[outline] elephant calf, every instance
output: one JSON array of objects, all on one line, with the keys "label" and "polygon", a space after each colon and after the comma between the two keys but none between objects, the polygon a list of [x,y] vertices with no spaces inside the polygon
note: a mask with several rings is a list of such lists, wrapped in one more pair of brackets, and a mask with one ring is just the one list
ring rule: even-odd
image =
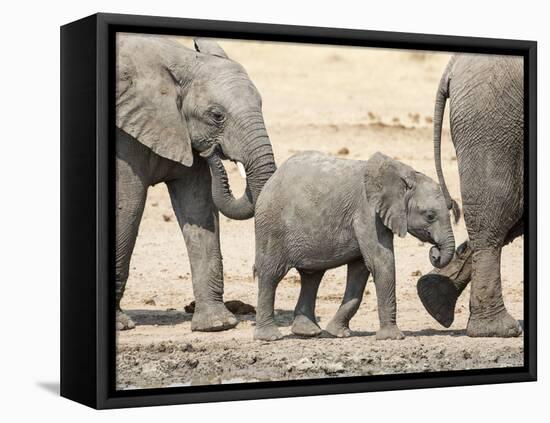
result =
[{"label": "elephant calf", "polygon": [[420,240],[434,244],[430,251],[430,262],[437,267],[445,267],[453,257],[455,245],[449,214],[444,197],[437,183],[408,166],[377,152],[367,161],[338,159],[316,152],[306,152],[297,154],[284,163],[266,183],[257,201],[255,215],[256,252],[255,273],[259,287],[255,339],[264,340],[276,340],[282,337],[273,319],[276,286],[291,268],[296,268],[301,275],[301,289],[295,312],[292,333],[302,336],[315,336],[321,333],[314,314],[316,295],[325,270],[348,264],[347,280],[343,303],[325,330],[334,336],[341,337],[350,336],[349,322],[359,307],[369,274],[373,274],[376,290],[380,323],[377,339],[402,339],[403,335],[396,324],[395,269],[393,246],[393,233],[403,237],[408,232]]}]

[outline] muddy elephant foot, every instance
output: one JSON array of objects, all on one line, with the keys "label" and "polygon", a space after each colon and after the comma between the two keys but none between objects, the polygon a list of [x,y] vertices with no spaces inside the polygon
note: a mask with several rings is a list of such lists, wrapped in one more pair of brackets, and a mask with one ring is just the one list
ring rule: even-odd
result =
[{"label": "muddy elephant foot", "polygon": [[376,340],[400,340],[406,338],[403,334],[397,326],[398,325],[386,325],[388,326],[381,327],[376,334]]},{"label": "muddy elephant foot", "polygon": [[135,323],[133,321],[130,317],[120,310],[116,310],[116,329],[117,331],[128,330],[132,329],[135,327]]},{"label": "muddy elephant foot", "polygon": [[279,329],[273,324],[260,327],[256,326],[254,333],[254,340],[273,341],[278,340],[283,337]]},{"label": "muddy elephant foot", "polygon": [[426,310],[438,323],[447,328],[451,326],[454,320],[456,303],[461,292],[455,285],[451,279],[445,276],[433,273],[430,273],[423,276],[418,280],[417,287],[418,296]]},{"label": "muddy elephant foot", "polygon": [[333,320],[330,321],[325,330],[331,335],[338,338],[345,338],[350,337],[352,333],[348,326],[345,325],[341,323],[339,323]]},{"label": "muddy elephant foot", "polygon": [[471,337],[518,337],[523,333],[519,322],[510,315],[507,311],[503,311],[495,316],[487,318],[480,318],[473,315],[470,316],[467,327],[467,335]]},{"label": "muddy elephant foot", "polygon": [[232,313],[227,310],[226,306],[222,303],[215,303],[217,304],[200,305],[196,306],[195,312],[194,312],[191,324],[191,331],[202,331],[206,332],[221,331],[235,327],[239,321],[237,319]]},{"label": "muddy elephant foot", "polygon": [[314,322],[307,317],[303,315],[297,315],[294,320],[291,330],[294,335],[305,337],[314,337],[319,335],[322,331],[320,327]]}]

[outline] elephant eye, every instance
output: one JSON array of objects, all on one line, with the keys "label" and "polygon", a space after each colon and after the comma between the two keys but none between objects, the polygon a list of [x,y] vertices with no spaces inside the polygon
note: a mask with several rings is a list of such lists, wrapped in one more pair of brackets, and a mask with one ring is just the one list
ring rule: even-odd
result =
[{"label": "elephant eye", "polygon": [[225,116],[222,111],[215,109],[209,112],[210,117],[217,123],[221,123],[225,120]]},{"label": "elephant eye", "polygon": [[425,214],[426,220],[429,222],[434,222],[436,219],[437,215],[436,215],[435,211],[431,210],[428,210]]}]

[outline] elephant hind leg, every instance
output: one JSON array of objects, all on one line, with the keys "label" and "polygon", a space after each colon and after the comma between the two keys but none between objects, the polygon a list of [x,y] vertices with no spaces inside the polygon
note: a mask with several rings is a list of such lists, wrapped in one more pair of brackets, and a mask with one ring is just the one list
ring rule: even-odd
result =
[{"label": "elephant hind leg", "polygon": [[[465,221],[472,249],[472,269],[470,295],[470,315],[467,327],[467,335],[474,337],[513,337],[521,335],[522,331],[521,326],[508,312],[505,306],[502,293],[501,278],[501,258],[502,248],[509,236],[513,236],[521,227],[520,223],[522,211],[516,198],[517,194],[512,188],[512,184],[501,183],[498,195],[487,195],[480,201],[467,191],[463,193]],[[492,192],[488,187],[483,192]],[[492,211],[488,214],[485,210]]]},{"label": "elephant hind leg", "polygon": [[346,287],[344,297],[340,307],[335,315],[326,328],[327,332],[336,337],[348,337],[352,334],[349,328],[349,323],[351,319],[356,313],[360,306],[366,284],[369,276],[369,272],[362,258],[361,259],[348,264]]},{"label": "elephant hind leg", "polygon": [[258,297],[256,313],[256,325],[254,333],[254,340],[274,341],[282,338],[282,334],[277,327],[274,318],[274,307],[276,288],[286,273],[286,271],[281,270],[260,261],[257,255],[255,266],[255,277],[258,287]]},{"label": "elephant hind leg", "polygon": [[521,335],[522,329],[518,322],[507,312],[502,295],[500,268],[501,255],[502,247],[480,249],[473,252],[473,264],[472,285],[470,297],[470,316],[467,328],[467,334],[472,337],[515,337]]},{"label": "elephant hind leg", "polygon": [[295,335],[307,337],[311,337],[319,335],[322,331],[316,322],[315,311],[315,305],[318,289],[323,276],[325,272],[321,271],[311,273],[299,269],[301,281],[301,288],[299,298],[294,312],[295,318],[291,330]]}]

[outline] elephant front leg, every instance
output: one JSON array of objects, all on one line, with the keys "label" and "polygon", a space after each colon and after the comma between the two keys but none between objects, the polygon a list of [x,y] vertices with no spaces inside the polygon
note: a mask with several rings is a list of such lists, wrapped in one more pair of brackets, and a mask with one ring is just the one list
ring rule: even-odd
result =
[{"label": "elephant front leg", "polygon": [[369,276],[369,272],[362,259],[349,264],[348,263],[346,288],[342,304],[333,318],[326,327],[327,332],[336,337],[347,337],[351,336],[351,331],[349,328],[349,323],[351,319],[356,313],[360,306],[366,284]]},{"label": "elephant front leg", "polygon": [[294,312],[295,316],[291,330],[295,335],[307,337],[311,337],[319,335],[322,331],[316,322],[315,311],[315,306],[318,289],[322,278],[324,274],[324,271],[309,273],[303,271],[299,271],[301,280],[301,288],[299,298]]},{"label": "elephant front leg", "polygon": [[234,315],[228,311],[223,302],[223,268],[220,247],[218,213],[213,204],[210,195],[209,174],[204,174],[182,180],[177,180],[167,183],[175,212],[185,240],[191,269],[193,289],[196,305],[191,324],[191,331],[220,331],[235,327],[238,321]]},{"label": "elephant front leg", "polygon": [[388,251],[384,251],[389,254],[384,254],[376,261],[374,269],[374,280],[377,298],[377,302],[380,325],[380,329],[376,334],[376,339],[379,340],[393,339],[397,340],[405,338],[403,334],[398,327],[396,323],[396,294],[395,271],[395,265],[392,250],[390,255]]},{"label": "elephant front leg", "polygon": [[115,252],[116,326],[117,330],[133,329],[135,324],[130,317],[121,310],[120,303],[125,290],[126,284],[129,274],[129,266],[145,204],[147,191],[147,184],[143,176],[134,172],[133,167],[124,160],[117,159],[116,166],[117,172],[116,195],[116,241]]},{"label": "elephant front leg", "polygon": [[488,248],[474,251],[472,265],[472,280],[470,298],[470,316],[467,327],[467,335],[473,337],[515,337],[521,335],[522,330],[518,322],[506,311],[502,295],[500,269],[501,248]]}]

